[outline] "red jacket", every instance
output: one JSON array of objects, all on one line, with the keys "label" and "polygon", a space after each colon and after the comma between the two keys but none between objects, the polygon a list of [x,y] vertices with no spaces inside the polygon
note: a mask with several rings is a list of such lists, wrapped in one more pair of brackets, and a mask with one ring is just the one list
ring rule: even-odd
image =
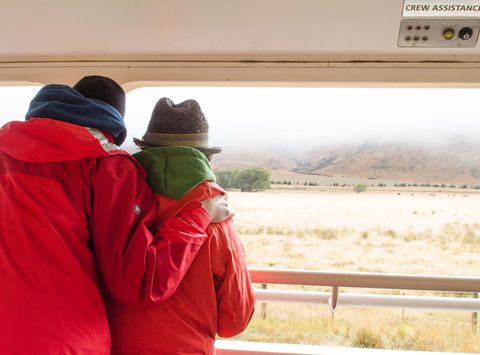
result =
[{"label": "red jacket", "polygon": [[145,304],[162,301],[174,292],[206,237],[205,230],[211,219],[200,204],[191,205],[176,218],[167,219],[155,236],[150,232],[158,215],[158,202],[145,180],[145,172],[132,157],[106,141],[100,131],[46,118],[33,118],[25,122],[13,122],[0,129],[0,354],[32,355],[37,354],[110,354],[109,330],[100,292],[104,287],[117,302],[132,305]]},{"label": "red jacket", "polygon": [[[112,355],[166,354],[214,354],[214,342],[216,333],[225,338],[238,334],[246,328],[254,311],[254,296],[242,246],[230,219],[218,224],[211,224],[207,230],[209,238],[202,247],[188,272],[173,296],[163,303],[139,309],[121,306],[111,302],[106,303],[107,312],[112,336]],[[159,195],[161,219],[174,215],[190,202],[225,193],[218,185],[205,181],[178,201]]]}]

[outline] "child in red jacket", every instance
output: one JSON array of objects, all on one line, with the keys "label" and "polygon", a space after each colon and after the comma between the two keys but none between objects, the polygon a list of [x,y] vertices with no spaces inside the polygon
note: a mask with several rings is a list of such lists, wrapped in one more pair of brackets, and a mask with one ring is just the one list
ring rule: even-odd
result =
[{"label": "child in red jacket", "polygon": [[[207,229],[208,238],[201,248],[191,267],[173,295],[164,303],[139,309],[124,307],[107,300],[107,310],[112,339],[112,354],[214,354],[215,335],[230,337],[238,334],[246,328],[252,316],[255,302],[242,245],[230,219],[223,222],[210,225]],[[191,99],[176,105],[170,99],[162,98],[156,103],[147,131],[142,140],[135,139],[136,144],[144,150],[134,156],[148,172],[148,182],[157,194],[160,206],[159,221],[175,215],[191,202],[226,193],[215,182],[215,177],[209,165],[209,158],[222,150],[216,147],[208,147],[208,124],[197,102]],[[177,246],[171,245],[172,251]]]}]

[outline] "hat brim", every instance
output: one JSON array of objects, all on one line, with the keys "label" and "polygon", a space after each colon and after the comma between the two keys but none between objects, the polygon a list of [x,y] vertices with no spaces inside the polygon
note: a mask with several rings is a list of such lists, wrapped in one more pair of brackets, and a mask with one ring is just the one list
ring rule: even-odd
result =
[{"label": "hat brim", "polygon": [[[191,147],[189,148],[194,148],[202,152],[207,155],[212,154],[217,154],[221,152],[223,150],[219,147]],[[143,149],[144,149],[155,147],[160,146],[162,145],[155,144],[151,144],[146,141],[140,139],[134,138],[133,137],[134,144]]]}]

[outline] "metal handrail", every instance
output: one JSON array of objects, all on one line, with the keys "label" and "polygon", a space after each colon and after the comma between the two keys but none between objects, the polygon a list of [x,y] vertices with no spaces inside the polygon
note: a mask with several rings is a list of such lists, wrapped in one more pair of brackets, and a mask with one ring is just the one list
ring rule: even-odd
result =
[{"label": "metal handrail", "polygon": [[[338,293],[338,306],[384,307],[389,308],[410,308],[461,311],[480,312],[480,299],[470,298],[438,297],[412,296],[383,295],[371,294],[342,293]],[[287,302],[331,305],[331,293],[327,292],[299,291],[254,289],[257,302]]]},{"label": "metal handrail", "polygon": [[420,275],[385,273],[368,273],[360,272],[356,273],[348,272],[333,272],[302,270],[254,268],[249,270],[251,278],[254,283],[260,283],[294,285],[324,286],[341,287],[374,288],[389,289],[418,290],[463,292],[480,292],[480,277],[454,276]]}]

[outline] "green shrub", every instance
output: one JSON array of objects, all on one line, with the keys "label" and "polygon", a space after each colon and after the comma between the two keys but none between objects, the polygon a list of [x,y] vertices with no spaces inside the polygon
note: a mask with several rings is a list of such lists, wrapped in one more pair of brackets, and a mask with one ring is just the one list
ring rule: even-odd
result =
[{"label": "green shrub", "polygon": [[381,338],[368,329],[361,329],[356,333],[355,337],[352,342],[353,347],[368,348],[382,348],[383,344]]},{"label": "green shrub", "polygon": [[367,186],[364,184],[357,184],[355,185],[353,190],[357,193],[363,192],[367,190]]},{"label": "green shrub", "polygon": [[234,176],[233,171],[216,171],[215,174],[217,181],[218,185],[225,189],[233,188],[234,183],[233,180]]},{"label": "green shrub", "polygon": [[239,189],[243,192],[247,192],[262,191],[271,188],[270,172],[268,169],[260,168],[250,168],[242,170],[220,171],[216,172],[217,182],[219,185],[225,189],[231,189],[229,188]]}]

